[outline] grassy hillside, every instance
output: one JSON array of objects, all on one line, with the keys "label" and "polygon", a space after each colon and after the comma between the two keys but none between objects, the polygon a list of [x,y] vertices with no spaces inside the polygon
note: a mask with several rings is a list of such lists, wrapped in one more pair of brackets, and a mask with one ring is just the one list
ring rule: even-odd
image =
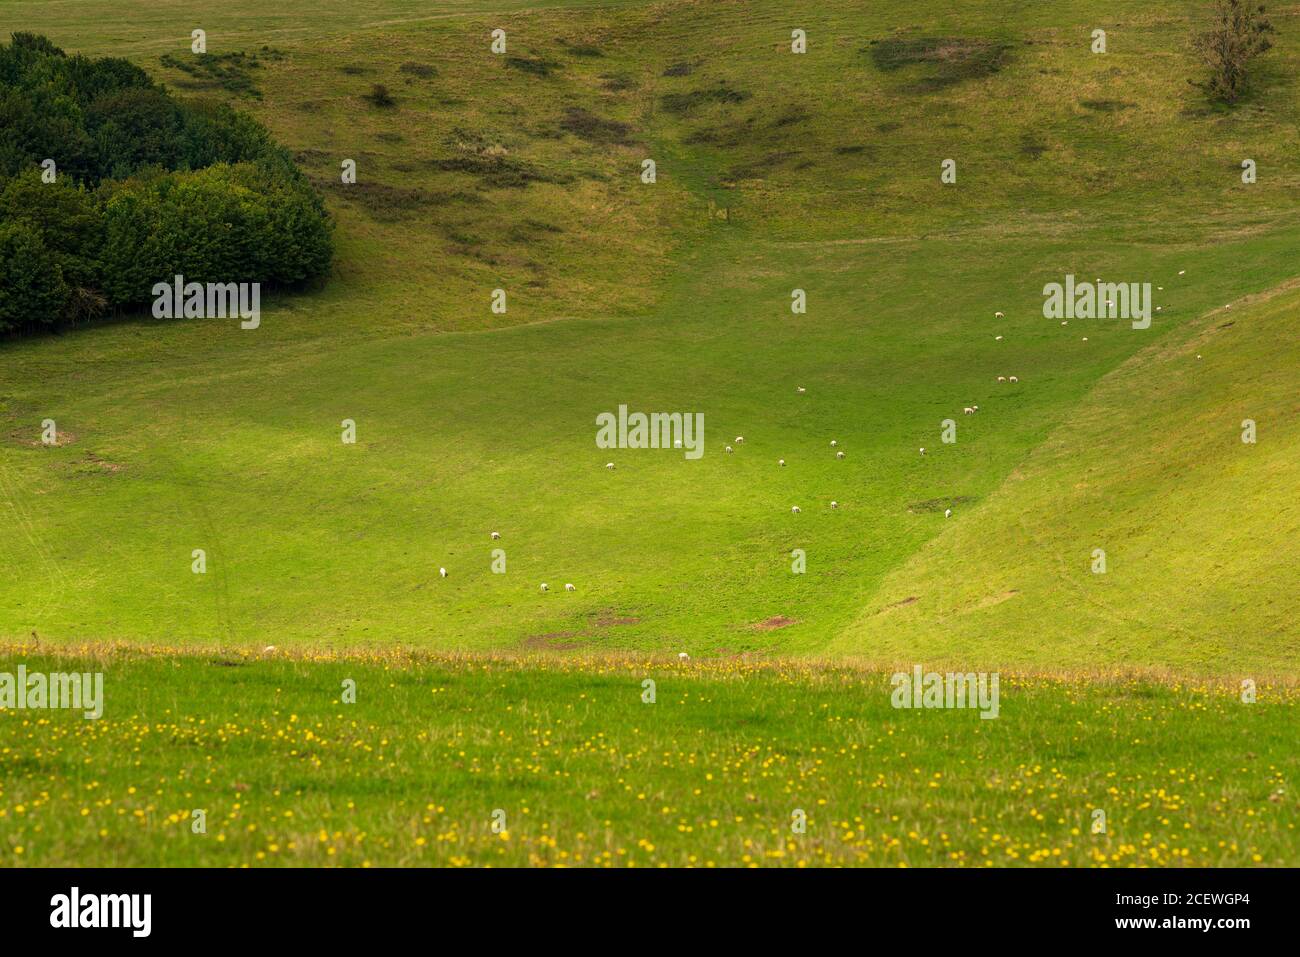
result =
[{"label": "grassy hillside", "polygon": [[[964,665],[1017,663],[1089,668],[1104,662],[1166,665],[1236,673],[1291,672],[1300,650],[1291,544],[1300,532],[1300,511],[1293,494],[1300,482],[1300,419],[1294,380],[1299,358],[1294,328],[1300,296],[1294,284],[1223,306],[1183,325],[1106,376],[996,492],[885,579],[863,616],[829,649],[887,658],[962,661]],[[1094,571],[1094,549],[1105,550],[1105,571]],[[1247,420],[1256,425],[1255,443],[1243,442]],[[1035,387],[1028,376],[1011,393]]]},{"label": "grassy hillside", "polygon": [[[445,649],[574,648],[900,655],[915,645],[858,640],[862,620],[895,594],[899,572],[957,534],[973,549],[953,557],[980,598],[1003,593],[1004,565],[969,574],[981,548],[1008,538],[980,509],[1118,366],[1208,310],[1289,279],[1300,239],[1293,203],[1295,100],[1287,92],[1298,41],[1288,15],[1255,97],[1231,113],[1209,108],[1186,82],[1197,73],[1187,41],[1201,14],[1180,2],[1116,13],[1082,1],[1038,9],[1002,2],[954,12],[945,5],[726,3],[501,6],[325,3],[311,15],[230,3],[210,18],[209,54],[265,51],[245,73],[258,95],[185,71],[192,12],[153,4],[110,20],[92,0],[74,0],[49,11],[7,4],[0,29],[43,29],[67,49],[126,54],[182,91],[227,97],[260,115],[322,186],[339,221],[338,274],[323,291],[273,302],[255,334],[228,324],[134,319],[57,338],[0,345],[0,636],[331,647],[398,643]],[[1273,603],[1251,620],[1267,627],[1226,662],[1203,616],[1178,625],[1185,603],[1171,578],[1145,620],[1172,620],[1184,638],[1131,628],[1078,654],[1081,622],[1058,589],[1039,591],[998,652],[1038,664],[1132,662],[1212,669],[1278,666],[1295,634],[1284,626],[1294,607],[1269,556],[1287,528],[1259,509],[1253,552],[1234,552],[1241,571],[1256,566]],[[1041,286],[1068,273],[1159,283],[1162,313],[1147,332],[1114,322],[1062,328],[1041,318]],[[706,455],[696,463],[670,452],[605,452],[594,447],[595,415],[618,407],[705,413]],[[1264,474],[1245,470],[1204,517],[1171,510],[1145,567],[1191,566],[1165,545],[1211,539],[1227,550],[1237,502],[1267,499]],[[1223,371],[1240,405],[1274,410],[1264,443],[1287,434],[1286,412],[1248,375]],[[1157,442],[1148,416],[1120,415],[1105,432],[1125,449]],[[1049,524],[1050,534],[1043,555],[1075,549],[1074,531]],[[489,531],[500,530],[509,570],[492,575]],[[385,110],[362,99],[375,82],[389,86],[398,104]],[[64,431],[57,449],[37,442],[45,417]],[[488,32],[508,29],[508,58],[489,53]],[[1108,29],[1110,53],[1087,52],[1093,27]],[[789,53],[789,30],[808,29],[809,53]],[[960,442],[941,446],[940,422],[957,417]],[[958,185],[940,185],[939,162],[957,159]],[[1244,187],[1239,162],[1256,158],[1261,181]],[[791,289],[808,291],[808,314],[790,314]],[[359,163],[355,187],[337,181],[344,158]],[[491,289],[508,290],[507,314],[489,311]],[[1037,637],[1043,625],[1060,631],[1059,656]],[[658,183],[640,183],[640,161],[657,159]],[[339,442],[342,419],[357,421],[357,445]],[[207,575],[190,573],[194,548],[208,551]],[[794,548],[808,552],[808,574],[790,573]]]},{"label": "grassy hillside", "polygon": [[[132,316],[50,337],[0,342],[0,669],[104,671],[104,716],[0,709],[0,865],[885,865],[1295,866],[1297,512],[1296,275],[1300,252],[1296,8],[1273,10],[1278,46],[1255,68],[1255,92],[1232,111],[1205,102],[1189,40],[1207,18],[1203,3],[945,2],[362,0],[202,3],[11,0],[0,7],[0,33],[37,30],[71,52],[127,56],[184,96],[220,97],[256,114],[294,153],[337,219],[335,273],[323,287],[264,301],[261,327]],[[1002,672],[1000,717],[890,707],[889,665]],[[1157,286],[1154,324],[1042,318],[1042,288],[1069,275]],[[705,454],[596,448],[596,416],[618,409],[704,413]],[[208,59],[188,53],[193,28],[207,30]],[[807,30],[808,53],[790,53],[793,28]],[[1259,681],[1259,702],[1242,702],[1241,679]],[[495,28],[508,31],[505,56],[488,49]],[[1092,549],[1106,549],[1107,573],[1091,574]],[[41,444],[42,420],[53,418],[60,442]],[[943,160],[957,161],[957,184],[939,182]],[[1110,52],[1088,51],[1099,27]],[[396,102],[366,99],[380,83]]]}]

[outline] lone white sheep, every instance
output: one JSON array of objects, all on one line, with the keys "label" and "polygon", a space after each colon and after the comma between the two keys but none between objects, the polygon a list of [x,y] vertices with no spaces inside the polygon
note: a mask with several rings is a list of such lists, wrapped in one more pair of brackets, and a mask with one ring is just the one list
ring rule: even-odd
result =
[{"label": "lone white sheep", "polygon": [[1004,318],[1004,313],[1000,311],[996,311],[995,314],[995,318],[1000,319]]},{"label": "lone white sheep", "polygon": [[837,444],[837,440],[831,440],[830,445],[832,447],[836,447],[838,443]]},{"label": "lone white sheep", "polygon": [[445,567],[440,567],[439,572],[441,578],[446,578],[448,573]]},{"label": "lone white sheep", "polygon": [[995,341],[1002,341],[1003,337],[1002,335],[997,335],[999,336],[995,336]]},{"label": "lone white sheep", "polygon": [[798,387],[797,388],[797,392],[801,394],[805,393],[806,391],[805,387],[800,386]]},{"label": "lone white sheep", "polygon": [[951,517],[952,512],[951,508],[947,508],[944,513],[944,517],[947,518]]},{"label": "lone white sheep", "polygon": [[793,514],[797,514],[801,512],[800,506],[793,506],[791,510]]},{"label": "lone white sheep", "polygon": [[614,470],[615,466],[614,462],[609,462],[604,466],[608,470]]},{"label": "lone white sheep", "polygon": [[778,461],[779,466],[783,467],[787,464],[786,463],[784,459],[779,459],[779,463]]},{"label": "lone white sheep", "polygon": [[920,455],[925,456],[926,454],[926,449],[923,447],[919,449]]},{"label": "lone white sheep", "polygon": [[541,592],[545,592],[549,591],[549,585],[546,583],[541,583],[540,588]]},{"label": "lone white sheep", "polygon": [[734,441],[737,444],[741,444],[745,441],[743,436],[737,436]]},{"label": "lone white sheep", "polygon": [[729,445],[725,447],[725,452],[728,453],[733,453],[733,448]]},{"label": "lone white sheep", "polygon": [[841,460],[845,458],[845,453],[842,451],[838,451],[836,454],[836,459]]},{"label": "lone white sheep", "polygon": [[838,502],[833,500],[830,503],[830,509],[838,509]]},{"label": "lone white sheep", "polygon": [[490,534],[492,540],[496,540],[500,539],[500,533],[496,531],[492,531]]},{"label": "lone white sheep", "polygon": [[974,407],[964,407],[964,414],[969,415],[974,414]]},{"label": "lone white sheep", "polygon": [[569,592],[573,592],[576,591],[575,586],[571,583],[566,583],[565,590]]},{"label": "lone white sheep", "polygon": [[685,652],[679,652],[678,656],[679,660],[686,661],[684,660],[689,660],[689,655]]}]

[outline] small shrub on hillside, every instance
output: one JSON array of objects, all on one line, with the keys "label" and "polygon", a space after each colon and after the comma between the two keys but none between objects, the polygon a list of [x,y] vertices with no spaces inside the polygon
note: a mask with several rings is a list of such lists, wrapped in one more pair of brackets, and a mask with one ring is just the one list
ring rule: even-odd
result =
[{"label": "small shrub on hillside", "polygon": [[1251,62],[1272,48],[1271,35],[1277,32],[1267,17],[1263,5],[1253,6],[1242,0],[1215,0],[1214,27],[1194,38],[1193,46],[1210,71],[1209,79],[1201,83],[1194,83],[1213,99],[1229,104],[1235,103],[1248,87],[1248,68]]},{"label": "small shrub on hillside", "polygon": [[374,84],[369,93],[363,97],[377,107],[386,108],[395,106],[396,101],[384,84]]}]

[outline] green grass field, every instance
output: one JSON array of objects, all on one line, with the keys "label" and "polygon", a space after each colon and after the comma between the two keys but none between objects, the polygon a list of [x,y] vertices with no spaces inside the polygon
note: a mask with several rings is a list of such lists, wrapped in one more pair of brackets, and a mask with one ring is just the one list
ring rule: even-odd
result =
[{"label": "green grass field", "polygon": [[[1204,3],[847,2],[433,2],[189,3],[12,0],[0,8],[0,33],[39,31],[70,52],[126,56],[181,93],[224,97],[261,119],[320,187],[337,222],[335,275],[321,288],[272,300],[255,332],[231,323],[137,317],[0,346],[0,672],[108,648],[103,719],[0,711],[0,860],[24,864],[1019,864],[1300,864],[1294,819],[1300,453],[1294,264],[1300,251],[1296,10],[1270,10],[1279,32],[1248,99],[1231,111],[1205,103],[1189,38],[1209,17]],[[898,713],[888,706],[887,672],[914,665],[1006,673],[1003,717]],[[1115,320],[1045,320],[1041,287],[1069,274],[1160,286],[1150,330]],[[618,408],[704,413],[706,454],[596,448],[596,415]],[[275,51],[248,74],[256,96],[208,84],[160,58],[187,59],[191,29],[206,29],[209,53]],[[890,60],[891,40],[946,37],[945,56],[910,64]],[[1236,698],[1244,678],[1270,689],[1252,706]],[[350,673],[361,689],[355,706],[333,703]],[[362,98],[378,82],[398,100],[386,110]],[[191,835],[188,813],[209,808],[209,834]],[[788,836],[792,808],[809,811],[807,835]],[[1109,834],[1088,833],[1092,807],[1108,811]],[[511,820],[509,840],[488,829],[496,807]],[[639,702],[642,678],[660,681],[656,705]],[[507,57],[488,50],[496,27],[508,31]],[[808,30],[808,53],[789,52],[794,27]],[[58,422],[58,447],[40,443],[45,418]],[[1089,52],[1093,29],[1108,31],[1108,53]],[[342,160],[357,161],[357,184],[340,183]],[[1258,422],[1258,443],[1241,443],[1242,420]],[[794,288],[807,291],[807,314],[791,314]],[[1258,183],[1242,184],[1244,158],[1258,162]],[[1107,574],[1090,571],[1094,548],[1106,549]],[[952,158],[959,178],[941,185],[940,162]]]},{"label": "green grass field", "polygon": [[[44,865],[210,865],[909,866],[1245,866],[1293,863],[1296,837],[1294,726],[1299,702],[1294,688],[1261,688],[1258,702],[1243,705],[1230,688],[1103,677],[1005,679],[998,720],[982,720],[976,711],[895,711],[884,676],[845,667],[724,662],[684,666],[664,659],[374,655],[260,660],[239,654],[171,657],[118,651],[51,660],[31,651],[28,668],[103,671],[113,718],[0,711],[0,761],[5,779],[0,818],[15,863]],[[354,680],[356,703],[341,703],[341,688]],[[655,702],[642,701],[645,679],[655,681]],[[793,813],[807,815],[803,834],[791,831]],[[1092,832],[1096,810],[1105,812],[1105,832]],[[194,833],[195,810],[204,811],[204,833]]]}]

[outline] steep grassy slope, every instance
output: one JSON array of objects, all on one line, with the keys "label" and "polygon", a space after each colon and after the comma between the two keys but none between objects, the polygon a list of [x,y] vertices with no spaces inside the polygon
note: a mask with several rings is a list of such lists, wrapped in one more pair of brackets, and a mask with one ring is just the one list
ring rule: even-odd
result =
[{"label": "steep grassy slope", "polygon": [[[252,72],[262,98],[237,97],[298,152],[339,216],[339,274],[325,290],[271,304],[256,335],[222,323],[132,322],[0,347],[0,636],[211,643],[414,644],[453,648],[571,646],[818,652],[872,606],[889,576],[943,529],[945,502],[978,540],[975,509],[1115,366],[1199,313],[1290,277],[1300,244],[1289,137],[1298,117],[1287,68],[1300,48],[1289,17],[1257,98],[1229,115],[1206,109],[1189,86],[1191,11],[1181,2],[1149,5],[1119,15],[1082,1],[1031,8],[1008,1],[952,12],[947,4],[662,3],[508,12],[506,6],[323,4],[315,16],[224,4],[208,29],[210,52],[269,45],[280,52]],[[128,54],[177,85],[191,79],[158,58],[185,53],[192,16],[163,6],[108,22],[99,3],[77,0],[44,18],[7,4],[0,29],[44,29],[69,49]],[[1068,272],[1163,284],[1161,318],[1145,333],[1118,323],[1063,328],[1040,318],[1041,286]],[[704,412],[707,455],[697,463],[670,453],[596,450],[595,416],[624,402],[637,409]],[[1134,630],[1096,661],[1180,662],[1161,634]],[[952,67],[899,62],[899,39],[948,38]],[[1044,596],[1015,640],[1028,644],[1063,611]],[[502,531],[509,571],[491,574],[489,530]],[[360,98],[376,82],[390,86],[398,106],[380,110]],[[488,30],[505,26],[514,64],[487,51]],[[52,416],[66,435],[58,449],[38,445],[40,421]],[[1098,24],[1110,31],[1110,54],[1088,54],[1088,34]],[[1245,155],[1260,162],[1260,183],[1244,187],[1238,166]],[[358,159],[357,188],[337,183],[341,159]],[[1115,426],[1141,446],[1146,422],[1130,416]],[[789,53],[790,28],[809,30],[809,54]],[[960,420],[958,445],[939,445],[940,421]],[[958,159],[958,186],[939,184],[939,162]],[[809,292],[808,315],[789,313],[794,287]],[[494,287],[510,293],[505,316],[487,308]],[[343,418],[357,420],[358,445],[338,441]],[[208,550],[208,574],[190,573],[192,549]],[[655,186],[638,180],[644,157],[660,164]],[[792,549],[807,550],[808,574],[790,574]],[[846,638],[840,649],[869,656],[881,649]],[[1186,662],[1218,668],[1214,654],[1188,652]],[[1005,372],[1022,376],[1018,392],[994,384]]]},{"label": "steep grassy slope", "polygon": [[[830,649],[888,658],[1002,667],[1031,664],[1089,668],[1105,663],[1193,668],[1241,674],[1292,672],[1300,654],[1294,544],[1300,532],[1300,401],[1295,390],[1300,349],[1295,332],[1300,296],[1294,284],[1215,309],[1130,359],[1098,385],[985,503],[963,514],[880,586],[863,616]],[[1010,395],[1038,387],[1038,375],[1025,375]],[[1248,420],[1258,430],[1254,444],[1242,441]],[[1093,549],[1104,550],[1105,566],[1095,563]]]}]

